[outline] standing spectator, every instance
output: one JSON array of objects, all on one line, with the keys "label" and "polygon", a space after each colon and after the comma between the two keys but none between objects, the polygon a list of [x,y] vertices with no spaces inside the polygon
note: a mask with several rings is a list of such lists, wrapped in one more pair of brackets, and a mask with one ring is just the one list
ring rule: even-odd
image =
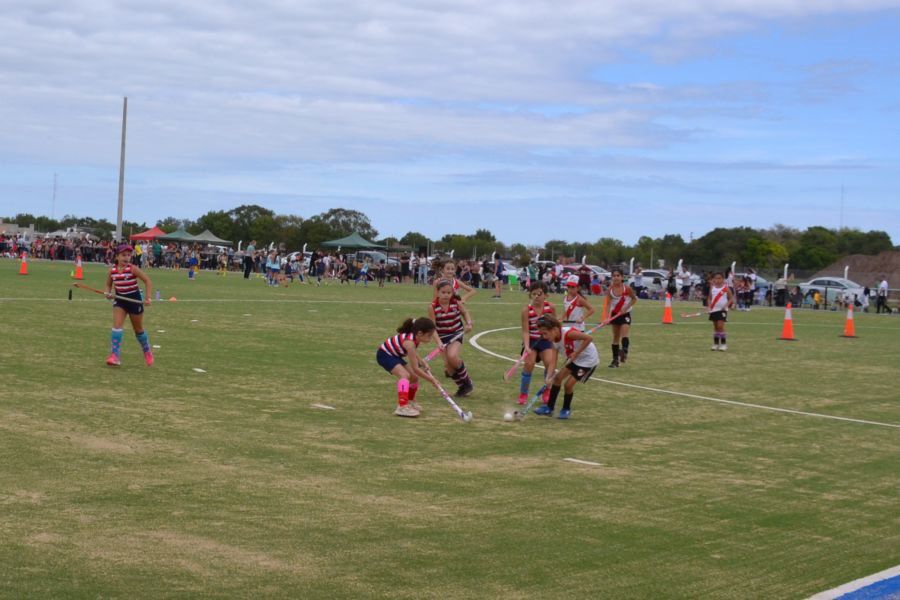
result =
[{"label": "standing spectator", "polygon": [[643,272],[641,266],[637,265],[634,270],[632,276],[632,286],[636,295],[641,298],[641,292],[643,289]]},{"label": "standing spectator", "polygon": [[865,285],[862,296],[863,297],[857,298],[856,305],[864,311],[862,312],[868,312],[870,301],[870,297],[871,291],[869,287]]},{"label": "standing spectator", "polygon": [[881,313],[882,311],[890,313],[890,310],[887,305],[887,300],[889,288],[886,276],[882,275],[882,280],[878,286],[876,302],[876,313]]},{"label": "standing spectator", "polygon": [[256,240],[251,240],[246,249],[243,262],[244,278],[249,280],[250,274],[253,268]]},{"label": "standing spectator", "polygon": [[419,268],[419,283],[423,285],[428,285],[428,261],[426,253],[420,253],[418,262]]},{"label": "standing spectator", "polygon": [[504,265],[499,254],[495,257],[494,268],[494,282],[495,294],[491,297],[497,299],[501,298],[502,288],[505,282],[505,278],[502,274],[504,270]]},{"label": "standing spectator", "polygon": [[419,269],[418,271],[419,261],[418,256],[414,253],[410,252],[409,265],[410,272],[413,284],[417,284],[419,280]]},{"label": "standing spectator", "polygon": [[482,272],[482,265],[480,261],[476,260],[472,262],[471,273],[471,286],[473,289],[477,289],[481,286]]},{"label": "standing spectator", "polygon": [[400,261],[400,283],[405,283],[410,274],[411,262],[412,255],[405,257],[401,254]]}]

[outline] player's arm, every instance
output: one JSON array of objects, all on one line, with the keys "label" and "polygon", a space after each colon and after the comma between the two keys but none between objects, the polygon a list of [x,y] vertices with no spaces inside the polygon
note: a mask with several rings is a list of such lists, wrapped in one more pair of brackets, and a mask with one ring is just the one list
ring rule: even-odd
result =
[{"label": "player's arm", "polygon": [[408,365],[413,372],[419,377],[437,385],[437,380],[431,375],[426,366],[423,368],[424,363],[417,353],[415,344],[412,340],[408,340],[402,343],[405,349],[406,349],[408,361]]},{"label": "player's arm", "polygon": [[136,278],[143,282],[145,289],[145,297],[144,302],[147,306],[151,303],[152,291],[152,283],[150,279],[140,268],[133,266],[132,271]]},{"label": "player's arm", "polygon": [[529,322],[528,305],[522,308],[521,317],[521,321],[522,333],[523,345],[526,350],[530,348],[530,337]]},{"label": "player's arm", "polygon": [[468,332],[472,330],[473,324],[472,318],[468,310],[464,304],[460,303],[459,305],[461,316],[463,317],[464,331]]},{"label": "player's arm", "polygon": [[593,315],[595,310],[588,300],[582,296],[579,296],[579,305],[584,309],[584,314],[581,322],[583,323],[587,321],[589,317]]},{"label": "player's arm", "polygon": [[105,294],[107,298],[113,298],[112,286],[113,288],[113,282],[111,273],[107,273],[107,276],[105,284]]},{"label": "player's arm", "polygon": [[459,284],[460,289],[465,291],[465,294],[460,294],[460,302],[464,303],[473,297],[477,292],[476,290],[469,285],[463,281],[457,280]]}]

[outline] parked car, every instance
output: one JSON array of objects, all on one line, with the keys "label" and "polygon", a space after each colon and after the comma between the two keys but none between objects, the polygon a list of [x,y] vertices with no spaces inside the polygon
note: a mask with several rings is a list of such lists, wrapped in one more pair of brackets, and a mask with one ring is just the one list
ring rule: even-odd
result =
[{"label": "parked car", "polygon": [[827,303],[832,303],[837,299],[846,299],[851,301],[857,298],[861,298],[864,290],[862,286],[848,279],[840,277],[820,277],[797,285],[804,297],[816,290],[820,292]]},{"label": "parked car", "polygon": [[[585,265],[592,271],[592,275],[597,274],[601,281],[605,281],[611,276],[611,272],[603,268],[596,265]],[[582,266],[581,264],[571,264],[563,266],[563,274],[567,276],[570,275],[577,275]]]},{"label": "parked car", "polygon": [[348,253],[346,256],[347,263],[357,268],[361,267],[367,257],[370,261],[372,265],[379,265],[383,259],[388,270],[395,270],[399,271],[400,267],[400,263],[397,259],[388,257],[384,252],[369,250],[363,250],[352,253]]}]

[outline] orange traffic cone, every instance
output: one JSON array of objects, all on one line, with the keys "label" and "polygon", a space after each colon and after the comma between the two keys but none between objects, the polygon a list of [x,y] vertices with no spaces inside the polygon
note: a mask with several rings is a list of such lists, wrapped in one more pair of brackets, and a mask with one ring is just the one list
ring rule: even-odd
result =
[{"label": "orange traffic cone", "polygon": [[662,324],[673,324],[672,308],[671,299],[671,295],[667,291],[666,295]]},{"label": "orange traffic cone", "polygon": [[848,307],[844,330],[844,332],[841,337],[849,338],[853,338],[857,337],[855,333],[854,314],[853,313],[854,309],[852,304],[849,304]]},{"label": "orange traffic cone", "polygon": [[83,280],[84,278],[83,273],[83,269],[81,257],[79,255],[76,259],[74,275],[74,279],[79,280]]},{"label": "orange traffic cone", "polygon": [[23,252],[21,256],[21,261],[20,266],[19,275],[28,275],[27,259],[27,255]]},{"label": "orange traffic cone", "polygon": [[783,327],[782,334],[779,340],[788,341],[796,341],[793,331],[792,314],[792,307],[791,303],[787,303],[786,308]]}]

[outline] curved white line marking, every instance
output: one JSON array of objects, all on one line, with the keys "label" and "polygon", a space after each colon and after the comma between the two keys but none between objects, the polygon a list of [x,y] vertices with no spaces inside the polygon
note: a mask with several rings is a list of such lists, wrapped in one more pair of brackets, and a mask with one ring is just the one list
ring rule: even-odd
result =
[{"label": "curved white line marking", "polygon": [[603,466],[601,463],[593,462],[579,459],[575,458],[564,458],[561,460],[579,464],[594,466]]},{"label": "curved white line marking", "polygon": [[[802,411],[742,402],[711,397],[651,387],[604,379],[596,377],[591,377],[592,380],[619,386],[665,394],[749,408],[827,419],[900,429],[900,424],[887,423]],[[470,339],[470,344],[480,351],[494,357],[515,363],[515,359],[490,351],[478,344],[478,340],[484,335],[504,331],[520,329],[518,327],[508,327],[484,331],[477,334]]]}]

